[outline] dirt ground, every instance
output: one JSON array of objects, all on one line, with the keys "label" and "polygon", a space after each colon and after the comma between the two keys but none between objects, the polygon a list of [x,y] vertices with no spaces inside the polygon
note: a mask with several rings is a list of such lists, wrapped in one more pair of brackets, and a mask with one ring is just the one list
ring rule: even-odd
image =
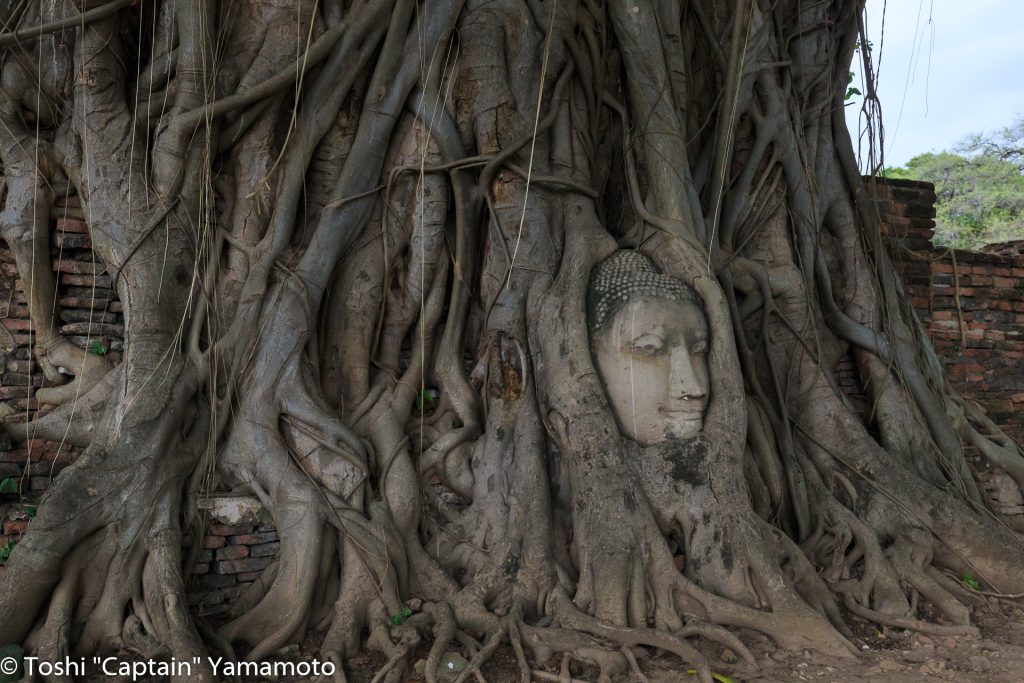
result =
[{"label": "dirt ground", "polygon": [[[971,683],[1024,683],[1024,603],[1023,599],[1018,606],[1004,603],[974,614],[974,623],[981,629],[981,637],[930,636],[894,629],[878,629],[866,623],[853,624],[864,633],[854,641],[862,651],[858,657],[845,659],[831,657],[808,651],[785,652],[775,649],[767,639],[751,633],[741,634],[758,661],[757,671],[723,661],[721,647],[701,648],[716,663],[715,672],[728,676],[735,683],[768,683],[800,681],[819,681],[823,683],[904,683],[916,681],[951,681]],[[649,683],[667,683],[697,680],[676,657],[654,654],[640,662]],[[520,674],[510,647],[499,651],[483,671],[487,683],[520,683]],[[378,658],[369,656],[349,674],[349,683],[366,683],[373,678]],[[573,666],[572,683],[596,683],[597,670]],[[558,666],[546,667],[547,676],[532,676],[531,681],[537,683],[557,683]],[[412,673],[404,683],[419,683],[424,678]],[[640,679],[632,675],[618,679],[623,682],[634,683]]]},{"label": "dirt ground", "polygon": [[[723,665],[723,673],[728,673],[733,681],[758,682],[820,681],[824,683],[850,683],[857,682],[902,683],[922,680],[992,683],[1024,683],[1024,600],[1020,605],[1000,604],[973,615],[982,637],[931,636],[894,629],[877,629],[871,625],[860,623],[863,634],[854,641],[862,649],[859,657],[848,659],[834,658],[810,651],[786,652],[775,649],[765,639],[755,644],[747,641],[758,660],[759,671],[748,672]],[[648,677],[651,683],[665,683],[683,680],[682,672],[659,659],[650,663]]]},{"label": "dirt ground", "polygon": [[764,671],[743,681],[826,681],[840,683],[865,681],[896,682],[925,680],[1000,683],[1024,683],[1024,608],[1003,604],[975,615],[975,623],[981,630],[981,638],[969,637],[931,636],[887,629],[873,638],[863,638],[857,643],[862,649],[862,655],[854,660],[844,661],[815,654],[776,653],[762,659]]},{"label": "dirt ground", "polygon": [[[793,652],[779,651],[766,637],[750,632],[738,633],[757,659],[757,669],[752,669],[735,661],[735,656],[716,645],[693,641],[713,663],[715,673],[729,677],[719,683],[786,683],[800,681],[828,683],[905,683],[919,681],[954,681],[960,683],[1024,683],[1024,599],[1017,604],[998,603],[974,614],[974,623],[981,630],[981,637],[924,635],[896,629],[880,629],[870,624],[851,619],[851,626],[861,634],[854,641],[861,651],[858,657],[837,658],[810,651]],[[698,680],[678,658],[661,653],[640,654],[639,659],[648,683],[683,683]],[[498,650],[482,669],[486,683],[522,683],[512,648],[506,646]],[[365,652],[348,663],[347,683],[370,683],[386,661],[379,653]],[[294,645],[282,650],[283,659],[313,659],[319,648],[319,636],[310,636],[300,649]],[[598,669],[573,664],[571,683],[598,683]],[[530,683],[559,683],[559,667],[556,663],[532,674]],[[402,683],[422,683],[425,677],[411,670]],[[412,659],[421,666],[430,646],[424,644]],[[633,674],[617,678],[615,683],[644,683]],[[456,673],[438,676],[438,683],[454,683]],[[101,676],[88,676],[89,683],[106,680]],[[455,663],[466,663],[457,655],[453,655]],[[275,683],[288,683],[294,679],[282,678]]]}]

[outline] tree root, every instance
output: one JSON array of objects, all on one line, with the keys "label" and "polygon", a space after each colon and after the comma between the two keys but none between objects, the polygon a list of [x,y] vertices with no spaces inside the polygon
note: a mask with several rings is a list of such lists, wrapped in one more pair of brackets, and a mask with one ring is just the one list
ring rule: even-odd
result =
[{"label": "tree root", "polygon": [[935,624],[907,617],[900,617],[886,614],[864,607],[856,602],[852,597],[847,595],[844,599],[844,605],[854,614],[868,620],[887,626],[912,630],[927,634],[942,635],[965,635],[979,637],[980,631],[975,627],[967,625],[954,625],[948,626]]},{"label": "tree root", "polygon": [[86,395],[113,370],[113,365],[104,357],[76,347],[62,337],[58,337],[45,347],[45,352],[37,351],[40,363],[45,363],[55,368],[63,375],[73,375],[75,379],[60,386],[39,389],[35,395],[40,404],[49,404],[58,406]]}]

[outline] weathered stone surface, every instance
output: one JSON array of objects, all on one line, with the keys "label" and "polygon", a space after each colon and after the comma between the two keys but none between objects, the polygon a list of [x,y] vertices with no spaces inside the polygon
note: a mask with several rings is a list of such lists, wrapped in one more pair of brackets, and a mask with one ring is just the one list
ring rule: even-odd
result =
[{"label": "weathered stone surface", "polygon": [[253,496],[232,494],[213,494],[199,498],[198,506],[201,511],[205,511],[210,521],[228,526],[255,525],[261,521],[262,504]]}]

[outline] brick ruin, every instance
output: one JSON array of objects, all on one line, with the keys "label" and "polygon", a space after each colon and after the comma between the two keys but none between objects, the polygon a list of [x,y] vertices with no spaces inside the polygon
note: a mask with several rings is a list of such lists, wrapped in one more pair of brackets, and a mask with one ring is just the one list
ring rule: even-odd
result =
[{"label": "brick ruin", "polygon": [[935,193],[930,183],[901,180],[889,180],[876,186],[877,205],[884,225],[889,231],[911,302],[942,360],[951,384],[965,396],[981,403],[990,418],[1019,443],[1024,442],[1024,252],[1024,240],[991,245],[980,251],[954,250],[932,244]]},{"label": "brick ruin", "polygon": [[[873,181],[869,186],[910,300],[944,364],[952,384],[964,395],[983,406],[990,418],[1020,443],[1024,439],[1024,242],[1008,243],[979,252],[951,250],[932,244],[935,193],[930,183],[899,180]],[[187,534],[185,555],[192,564],[190,601],[196,611],[209,616],[225,613],[270,564],[279,547],[277,535],[259,504],[252,497],[217,493],[198,501],[205,527],[200,544]],[[77,197],[59,198],[52,213],[53,268],[59,275],[60,331],[85,352],[102,353],[117,364],[123,347],[123,318],[115,289],[93,254],[86,224]],[[29,351],[32,330],[23,289],[10,252],[0,245],[0,400],[14,410],[14,419],[26,420],[51,408],[37,403],[34,393],[44,380]],[[19,539],[31,523],[32,504],[56,475],[79,455],[70,445],[37,440],[14,448],[0,433],[0,481],[17,481],[19,494],[0,494],[0,548]],[[979,467],[979,475],[994,493],[1001,510],[1007,514],[1024,514],[1024,501],[1006,475]],[[864,392],[852,359],[846,358],[836,368],[837,381],[854,400]]]}]

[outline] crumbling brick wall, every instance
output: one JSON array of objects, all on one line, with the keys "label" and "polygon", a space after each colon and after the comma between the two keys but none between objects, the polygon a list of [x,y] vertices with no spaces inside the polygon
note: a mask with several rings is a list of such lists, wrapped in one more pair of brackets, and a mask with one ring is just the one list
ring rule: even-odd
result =
[{"label": "crumbling brick wall", "polygon": [[912,304],[943,363],[951,383],[963,395],[979,403],[994,422],[1020,443],[1024,443],[1024,257],[1011,247],[992,253],[948,249],[933,244],[935,188],[930,183],[904,180],[887,180],[870,184],[883,227],[891,240],[893,254]]},{"label": "crumbling brick wall", "polygon": [[[78,196],[58,198],[51,214],[51,254],[54,271],[58,274],[59,324],[61,333],[85,352],[102,353],[115,364],[120,361],[123,344],[123,321],[122,308],[109,276],[95,257]],[[53,406],[39,405],[35,397],[36,390],[43,385],[43,376],[38,365],[29,353],[34,331],[29,317],[26,296],[11,252],[0,241],[0,391],[0,401],[14,412],[7,420],[25,421],[53,410]],[[0,480],[10,477],[16,478],[23,493],[36,494],[46,488],[53,477],[74,460],[79,451],[69,444],[36,440],[13,448],[0,433]]]}]

